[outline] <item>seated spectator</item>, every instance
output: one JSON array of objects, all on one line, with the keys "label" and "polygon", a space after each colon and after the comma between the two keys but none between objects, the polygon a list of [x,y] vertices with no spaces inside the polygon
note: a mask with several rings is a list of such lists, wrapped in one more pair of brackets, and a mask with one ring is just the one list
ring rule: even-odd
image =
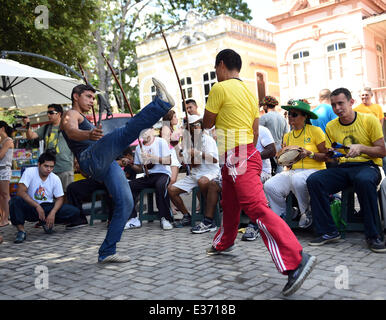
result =
[{"label": "seated spectator", "polygon": [[[184,147],[185,162],[190,162],[192,167],[190,174],[173,184],[169,186],[168,190],[171,200],[178,209],[182,212],[183,216],[182,220],[180,222],[180,226],[186,226],[191,225],[191,216],[184,204],[180,196],[183,193],[190,193],[192,189],[198,186],[200,191],[205,198],[207,199],[208,185],[210,181],[218,177],[220,173],[219,164],[219,159],[217,147],[215,140],[209,135],[204,133],[202,129],[202,119],[197,115],[190,115],[188,119],[190,126],[190,133],[193,140],[193,144],[188,141],[183,141]],[[216,227],[212,221],[205,220],[198,228],[208,228],[212,231],[216,230]]]},{"label": "seated spectator", "polygon": [[38,167],[34,167],[26,168],[19,182],[16,196],[11,199],[10,204],[10,215],[12,224],[17,228],[17,235],[14,243],[22,243],[26,238],[26,233],[24,227],[25,220],[31,222],[40,220],[46,233],[50,234],[53,230],[54,223],[76,223],[79,218],[79,209],[69,204],[63,204],[64,200],[64,195],[62,185],[59,177],[52,172],[55,165],[55,156],[47,152],[41,155],[38,160]]},{"label": "seated spectator", "polygon": [[276,175],[267,181],[264,185],[264,189],[266,196],[271,208],[275,213],[284,218],[286,214],[286,198],[292,190],[297,199],[301,215],[299,223],[299,227],[306,228],[312,224],[312,216],[309,210],[309,203],[310,199],[307,187],[306,180],[312,173],[325,168],[326,154],[327,150],[325,146],[325,136],[321,128],[310,125],[306,123],[309,118],[317,119],[317,115],[310,111],[310,105],[301,101],[293,101],[292,105],[282,106],[282,108],[288,111],[289,119],[289,123],[292,129],[290,132],[285,134],[283,140],[283,146],[297,146],[302,147],[301,160],[292,165],[292,167]]},{"label": "seated spectator", "polygon": [[[149,129],[142,133],[143,141],[142,152],[139,144],[136,148],[133,166],[129,164],[137,173],[144,172],[143,165],[147,165],[148,171],[148,175],[137,179],[131,180],[129,183],[134,200],[138,197],[141,191],[146,188],[155,188],[156,192],[156,203],[159,211],[161,228],[164,230],[169,230],[173,228],[172,224],[173,218],[170,207],[170,200],[167,191],[171,175],[171,171],[170,167],[171,161],[171,151],[166,140],[159,137],[155,137],[153,129]],[[124,229],[139,228],[141,224],[137,216],[137,212],[134,205],[133,210],[127,223]]]},{"label": "seated spectator", "polygon": [[[271,170],[272,170],[270,158],[274,157],[276,153],[275,142],[271,133],[268,128],[263,126],[259,125],[259,134],[257,143],[256,147],[260,154],[262,161],[262,169],[260,179],[263,184],[272,177]],[[250,220],[243,235],[241,239],[243,241],[252,241],[256,239],[259,235],[259,229],[256,221],[252,221]]]},{"label": "seated spectator", "polygon": [[319,237],[308,243],[313,246],[318,246],[337,241],[342,237],[333,221],[330,208],[329,195],[343,190],[352,185],[357,195],[364,219],[364,231],[368,246],[374,252],[386,252],[386,248],[376,227],[376,216],[378,212],[377,187],[381,180],[380,166],[382,166],[382,159],[386,154],[384,139],[380,121],[371,115],[354,111],[352,107],[354,103],[350,91],[345,88],[338,88],[331,93],[331,104],[338,117],[327,124],[326,129],[327,147],[331,147],[333,142],[343,144],[348,136],[352,142],[347,150],[343,149],[338,151],[345,153],[345,157],[340,157],[338,167],[318,171],[309,176],[307,184],[311,199],[311,206],[315,229]]}]

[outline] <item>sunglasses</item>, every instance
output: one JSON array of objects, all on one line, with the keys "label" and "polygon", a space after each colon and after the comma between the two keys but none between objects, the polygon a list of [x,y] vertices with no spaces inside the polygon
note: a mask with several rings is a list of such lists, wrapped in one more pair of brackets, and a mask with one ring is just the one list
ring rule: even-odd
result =
[{"label": "sunglasses", "polygon": [[289,111],[291,112],[288,112],[288,115],[294,118],[296,118],[299,114],[300,113],[293,112]]},{"label": "sunglasses", "polygon": [[54,115],[52,114],[56,114],[59,112],[55,111],[47,111],[47,114]]}]

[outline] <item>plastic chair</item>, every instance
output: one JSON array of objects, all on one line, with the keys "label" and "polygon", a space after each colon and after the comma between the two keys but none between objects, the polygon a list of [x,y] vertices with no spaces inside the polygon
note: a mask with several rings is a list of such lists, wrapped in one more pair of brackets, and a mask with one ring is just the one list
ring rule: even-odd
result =
[{"label": "plastic chair", "polygon": [[[149,221],[160,220],[158,211],[154,211],[154,206],[153,195],[155,194],[156,190],[153,188],[145,188],[140,192],[139,209],[139,219],[142,224],[142,221]],[[147,212],[144,212],[144,200],[146,194],[147,196]]]},{"label": "plastic chair", "polygon": [[[199,191],[199,187],[195,187],[192,191],[192,209],[191,226],[193,227],[197,224],[195,223],[203,220],[205,216],[205,200],[201,193],[200,198],[200,211],[196,213],[197,203],[197,194]],[[220,204],[221,192],[216,206],[214,217],[214,221],[216,225],[216,226],[220,227],[221,225],[221,208]]]},{"label": "plastic chair", "polygon": [[[105,190],[97,190],[92,193],[92,201],[90,213],[90,226],[92,226],[95,219],[100,219],[98,220],[106,221],[108,218],[107,207],[105,197],[108,196]],[[96,207],[96,203],[97,199],[101,199],[101,207]]]}]

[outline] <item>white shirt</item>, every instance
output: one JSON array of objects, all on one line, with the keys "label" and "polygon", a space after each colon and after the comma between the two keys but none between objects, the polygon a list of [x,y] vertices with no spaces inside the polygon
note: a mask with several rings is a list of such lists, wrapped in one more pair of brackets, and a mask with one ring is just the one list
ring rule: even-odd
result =
[{"label": "white shirt", "polygon": [[19,182],[24,184],[27,188],[27,192],[30,197],[39,204],[44,202],[48,202],[50,203],[54,202],[54,198],[58,198],[64,195],[62,186],[60,178],[52,172],[49,174],[45,181],[40,178],[39,171],[38,167],[29,167],[31,168],[26,168]]},{"label": "white shirt", "polygon": [[202,175],[206,173],[215,173],[220,172],[218,150],[216,142],[211,136],[206,134],[202,134],[202,146],[200,151],[204,152],[203,153],[211,155],[213,158],[217,159],[217,162],[215,163],[204,158],[199,166],[195,167],[191,170],[192,175]]},{"label": "white shirt", "polygon": [[[159,137],[155,137],[153,143],[147,146],[146,145],[142,145],[143,152],[152,155],[162,158],[171,155],[171,151],[168,144],[165,139]],[[170,165],[156,164],[150,169],[148,169],[149,174],[158,173],[163,173],[171,176],[171,172]],[[142,165],[143,162],[141,158],[141,150],[139,145],[138,145],[135,152],[134,163],[136,165]]]},{"label": "white shirt", "polygon": [[[275,143],[274,139],[269,129],[263,126],[259,125],[259,133],[258,140],[256,146],[257,150],[261,153],[267,145],[274,143]],[[265,173],[271,174],[271,167],[270,158],[262,160],[262,171],[267,172]]]}]

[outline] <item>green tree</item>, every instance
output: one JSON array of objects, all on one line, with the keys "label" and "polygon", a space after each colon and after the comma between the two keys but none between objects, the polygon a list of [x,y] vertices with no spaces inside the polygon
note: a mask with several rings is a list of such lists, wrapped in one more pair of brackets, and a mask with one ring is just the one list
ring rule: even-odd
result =
[{"label": "green tree", "polygon": [[[121,77],[124,90],[130,98],[130,103],[134,111],[138,111],[139,107],[138,93],[138,86],[131,81],[137,76],[136,55],[135,49],[136,43],[152,37],[160,33],[160,25],[165,31],[182,27],[185,22],[185,16],[188,11],[195,9],[206,19],[217,15],[224,14],[246,22],[251,20],[251,12],[246,3],[241,0],[139,0],[132,1],[124,0],[110,0],[103,2],[98,17],[93,23],[94,31],[95,76],[94,81],[102,91],[108,92],[112,87],[111,80],[111,72],[107,69],[101,54],[105,53],[111,65],[117,69],[116,73]],[[122,97],[115,85],[113,91],[116,97]],[[125,104],[121,98],[120,105]]]},{"label": "green tree", "polygon": [[11,126],[14,124],[16,124],[18,121],[17,116],[21,116],[24,115],[22,111],[18,109],[10,109],[8,110],[1,110],[0,113],[0,120],[7,122],[8,125]]},{"label": "green tree", "polygon": [[[17,51],[26,51],[50,57],[66,64],[71,67],[77,67],[77,62],[85,63],[89,60],[90,48],[89,44],[92,40],[92,35],[90,31],[92,19],[96,19],[96,13],[100,2],[96,0],[22,0],[13,1],[5,0],[0,0],[0,50]],[[11,55],[9,58],[35,67],[54,72],[64,74],[65,70],[61,67],[48,61],[32,57],[17,55]],[[46,6],[49,20],[45,21],[45,11],[39,10],[40,6]],[[43,24],[48,21],[47,25]]]}]

